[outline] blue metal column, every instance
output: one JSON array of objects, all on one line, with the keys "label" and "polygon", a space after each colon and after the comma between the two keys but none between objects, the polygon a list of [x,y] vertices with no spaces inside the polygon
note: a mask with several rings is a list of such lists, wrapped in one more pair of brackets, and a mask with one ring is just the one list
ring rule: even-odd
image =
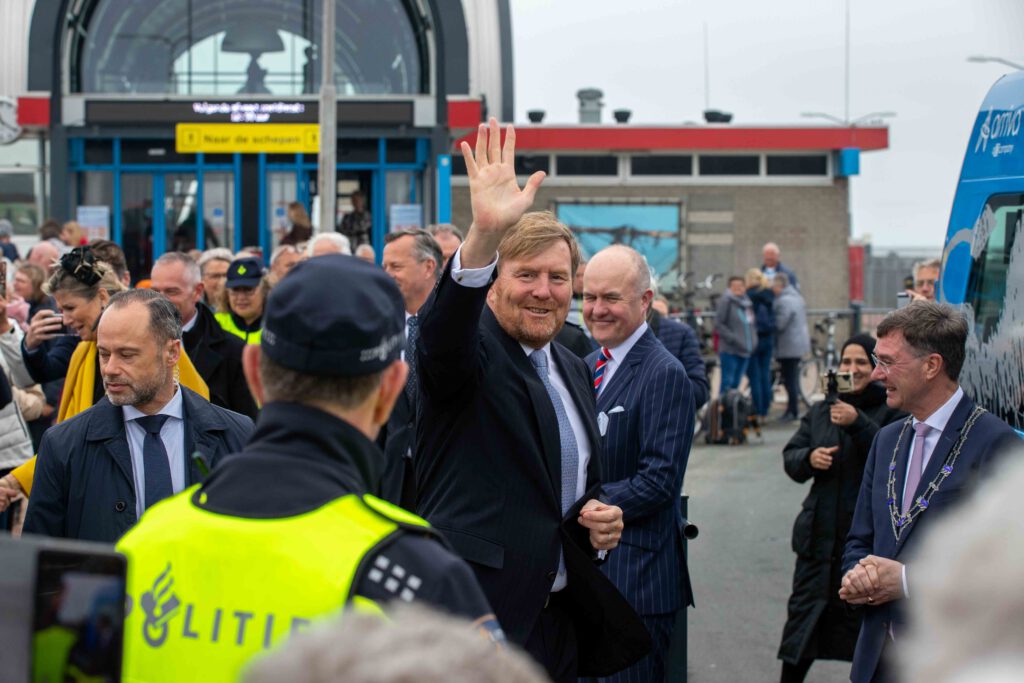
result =
[{"label": "blue metal column", "polygon": [[161,173],[153,173],[152,178],[153,197],[152,204],[152,257],[154,262],[159,256],[163,254],[166,248],[165,180],[165,175]]},{"label": "blue metal column", "polygon": [[451,223],[451,180],[452,176],[451,155],[439,155],[437,158],[437,178],[436,219],[438,223]]},{"label": "blue metal column", "polygon": [[122,232],[123,228],[122,221],[123,216],[122,203],[121,146],[119,138],[113,140],[113,155],[114,169],[113,173],[112,214],[112,231],[111,240],[123,248],[122,237]]},{"label": "blue metal column", "polygon": [[197,184],[195,209],[196,215],[196,248],[201,251],[205,249],[205,236],[204,215],[205,211],[204,204],[204,176],[203,172],[204,154],[200,152],[196,154],[197,161],[196,180]]},{"label": "blue metal column", "polygon": [[386,162],[386,138],[380,138],[378,144],[378,163],[372,174],[372,231],[372,243],[378,255],[378,260],[382,253],[387,227],[386,187],[387,175],[384,169]]},{"label": "blue metal column", "polygon": [[242,234],[242,162],[240,153],[234,153],[234,174],[235,178],[234,187],[235,192],[234,233],[234,246],[233,251],[237,252],[241,250]]},{"label": "blue metal column", "polygon": [[268,251],[268,244],[273,244],[271,239],[268,243],[269,229],[267,218],[267,204],[266,200],[267,184],[266,157],[265,153],[258,153],[258,210],[259,232],[259,243],[265,263],[269,263],[270,255]]}]

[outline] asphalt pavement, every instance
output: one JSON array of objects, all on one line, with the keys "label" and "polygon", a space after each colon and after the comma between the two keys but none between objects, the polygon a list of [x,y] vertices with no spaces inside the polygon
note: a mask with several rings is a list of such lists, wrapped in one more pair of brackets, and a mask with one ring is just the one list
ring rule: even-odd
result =
[{"label": "asphalt pavement", "polygon": [[[779,681],[781,662],[777,658],[795,560],[790,544],[792,525],[810,484],[798,484],[789,479],[782,468],[782,448],[798,427],[796,422],[785,425],[769,424],[762,436],[742,446],[707,446],[699,435],[690,457],[683,489],[689,497],[689,519],[699,527],[699,537],[689,543],[689,564],[697,608],[688,610],[688,681],[695,683],[734,683]],[[823,661],[813,664],[806,683],[847,682],[849,663]]]}]

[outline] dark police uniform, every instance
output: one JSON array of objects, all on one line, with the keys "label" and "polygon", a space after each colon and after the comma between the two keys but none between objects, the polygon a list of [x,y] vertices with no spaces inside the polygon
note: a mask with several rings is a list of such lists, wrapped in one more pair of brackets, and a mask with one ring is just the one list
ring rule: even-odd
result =
[{"label": "dark police uniform", "polygon": [[[224,458],[203,484],[153,507],[117,546],[129,559],[124,676],[125,681],[234,680],[250,660],[315,621],[337,613],[345,605],[377,611],[392,600],[422,602],[471,620],[484,636],[501,643],[505,638],[471,569],[448,549],[445,541],[426,521],[368,494],[378,491],[385,458],[380,448],[358,429],[336,416],[305,404],[273,401],[263,406],[252,437],[243,452]],[[261,351],[278,366],[309,375],[361,377],[383,371],[399,359],[404,339],[404,303],[396,285],[381,269],[349,256],[330,255],[300,263],[269,295]]]}]

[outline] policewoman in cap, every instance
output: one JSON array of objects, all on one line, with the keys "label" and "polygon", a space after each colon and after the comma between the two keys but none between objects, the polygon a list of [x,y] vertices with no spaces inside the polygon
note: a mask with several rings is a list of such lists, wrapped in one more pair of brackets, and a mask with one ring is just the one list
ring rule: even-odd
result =
[{"label": "policewoman in cap", "polygon": [[254,256],[235,259],[229,266],[221,301],[218,304],[218,311],[215,315],[218,322],[224,330],[241,338],[248,344],[260,344],[264,310],[269,289],[268,285],[264,278],[264,269],[262,261]]},{"label": "policewoman in cap", "polygon": [[252,658],[347,605],[374,610],[392,600],[420,600],[474,621],[485,635],[504,639],[471,570],[422,519],[368,494],[377,491],[385,457],[373,441],[405,383],[408,368],[400,356],[404,343],[404,301],[395,283],[381,269],[350,256],[332,255],[301,262],[274,290],[268,300],[261,346],[247,345],[243,357],[244,372],[254,396],[263,405],[253,436],[243,452],[224,458],[205,482],[150,509],[117,546],[128,558],[128,614],[125,626],[124,681],[233,681]]}]

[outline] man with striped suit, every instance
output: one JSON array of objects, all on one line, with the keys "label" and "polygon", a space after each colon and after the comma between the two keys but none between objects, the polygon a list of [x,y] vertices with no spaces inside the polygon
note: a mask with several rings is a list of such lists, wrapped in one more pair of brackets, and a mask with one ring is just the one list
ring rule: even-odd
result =
[{"label": "man with striped suit", "polygon": [[648,266],[642,255],[627,246],[614,245],[598,253],[589,263],[584,282],[584,319],[601,348],[586,358],[594,373],[599,429],[603,445],[603,500],[622,509],[625,526],[618,549],[610,553],[603,570],[641,616],[655,644],[651,654],[637,664],[605,680],[619,682],[664,681],[665,662],[678,608],[693,604],[683,547],[680,496],[693,433],[694,408],[692,386],[681,363],[667,351],[649,328],[645,319],[653,296]]}]

